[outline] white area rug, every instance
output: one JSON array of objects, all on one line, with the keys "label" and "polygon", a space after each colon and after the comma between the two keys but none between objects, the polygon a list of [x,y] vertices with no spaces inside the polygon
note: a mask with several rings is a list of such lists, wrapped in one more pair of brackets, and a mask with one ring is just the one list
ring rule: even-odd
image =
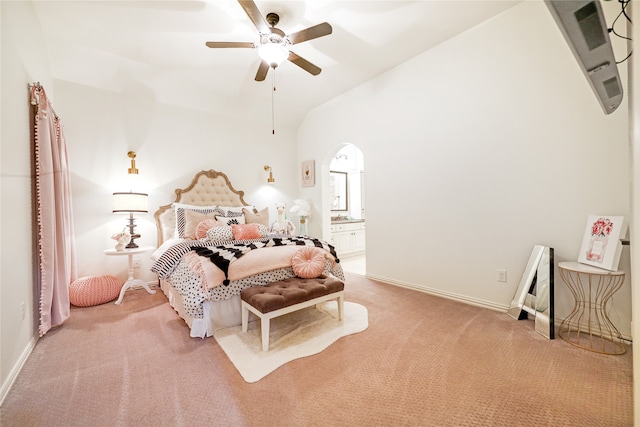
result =
[{"label": "white area rug", "polygon": [[321,352],[341,337],[363,331],[368,327],[368,311],[363,305],[344,301],[344,314],[343,321],[338,321],[337,304],[334,300],[319,304],[317,309],[312,307],[284,315],[271,320],[270,331],[269,351],[265,352],[261,351],[261,338],[260,321],[255,317],[251,317],[247,333],[243,333],[240,326],[221,329],[214,333],[214,337],[245,380],[250,383],[256,382],[276,369],[292,360]]}]

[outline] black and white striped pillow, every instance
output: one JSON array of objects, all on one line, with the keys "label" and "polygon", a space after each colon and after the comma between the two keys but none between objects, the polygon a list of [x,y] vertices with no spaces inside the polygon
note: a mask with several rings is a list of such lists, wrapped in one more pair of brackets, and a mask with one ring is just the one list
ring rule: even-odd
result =
[{"label": "black and white striped pillow", "polygon": [[176,225],[176,229],[175,236],[179,238],[185,238],[186,222],[187,222],[186,217],[185,211],[188,210],[203,214],[212,215],[212,217],[222,214],[222,211],[216,206],[202,206],[174,203],[173,205],[175,213]]}]

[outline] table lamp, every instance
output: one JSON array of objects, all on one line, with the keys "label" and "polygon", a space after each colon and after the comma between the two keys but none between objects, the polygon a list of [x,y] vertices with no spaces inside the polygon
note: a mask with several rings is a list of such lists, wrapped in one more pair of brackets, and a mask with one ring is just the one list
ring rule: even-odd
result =
[{"label": "table lamp", "polygon": [[148,195],[144,193],[126,192],[117,192],[113,194],[113,213],[119,213],[129,214],[128,225],[131,238],[130,242],[126,246],[127,249],[138,248],[138,245],[133,241],[137,238],[140,238],[140,235],[134,233],[135,224],[134,219],[134,213],[148,213],[147,201]]}]

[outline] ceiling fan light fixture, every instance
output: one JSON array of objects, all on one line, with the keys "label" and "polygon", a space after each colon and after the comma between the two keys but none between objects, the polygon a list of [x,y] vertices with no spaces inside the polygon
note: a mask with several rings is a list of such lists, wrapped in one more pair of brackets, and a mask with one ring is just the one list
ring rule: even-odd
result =
[{"label": "ceiling fan light fixture", "polygon": [[281,43],[275,43],[269,42],[259,46],[258,51],[259,56],[273,68],[275,68],[287,59],[289,55],[289,50]]}]

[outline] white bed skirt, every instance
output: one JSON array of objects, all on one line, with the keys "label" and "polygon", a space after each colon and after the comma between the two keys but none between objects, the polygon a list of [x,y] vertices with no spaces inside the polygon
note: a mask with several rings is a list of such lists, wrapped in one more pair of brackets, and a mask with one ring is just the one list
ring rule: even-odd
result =
[{"label": "white bed skirt", "polygon": [[217,301],[205,301],[203,304],[204,318],[192,318],[186,314],[181,297],[167,281],[168,280],[160,279],[160,286],[168,299],[169,303],[190,328],[190,336],[202,338],[212,336],[216,330],[223,328],[241,325],[241,300],[239,295],[235,295],[227,300]]}]

